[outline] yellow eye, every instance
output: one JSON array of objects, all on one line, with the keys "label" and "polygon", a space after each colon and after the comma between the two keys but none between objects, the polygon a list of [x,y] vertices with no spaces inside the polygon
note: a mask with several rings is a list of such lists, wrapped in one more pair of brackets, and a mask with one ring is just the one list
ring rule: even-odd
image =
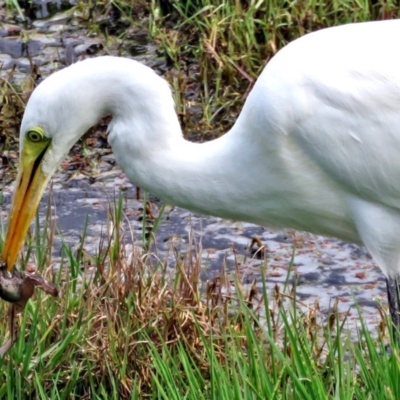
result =
[{"label": "yellow eye", "polygon": [[44,133],[42,128],[38,127],[32,129],[27,132],[27,137],[30,141],[35,142],[40,142],[44,140],[45,138]]}]

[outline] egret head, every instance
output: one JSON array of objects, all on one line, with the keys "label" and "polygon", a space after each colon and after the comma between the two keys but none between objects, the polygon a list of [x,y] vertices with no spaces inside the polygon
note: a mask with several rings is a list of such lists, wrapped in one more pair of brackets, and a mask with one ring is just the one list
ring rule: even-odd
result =
[{"label": "egret head", "polygon": [[[136,132],[143,132],[143,140],[135,135],[136,143],[161,142],[159,137],[152,138],[151,134],[166,125],[180,132],[179,122],[174,111],[174,105],[168,84],[156,75],[153,70],[135,61],[122,58],[105,56],[79,62],[53,74],[42,82],[31,95],[25,111],[20,130],[20,155],[19,170],[7,234],[1,257],[8,271],[13,268],[25,236],[48,181],[76,141],[104,115],[111,114],[114,118],[109,128],[110,136],[116,131],[115,126],[128,127]],[[172,121],[168,125],[162,121]],[[123,121],[118,126],[117,121]]]},{"label": "egret head", "polygon": [[[79,83],[86,79],[83,75],[71,80],[75,69],[70,67],[54,74],[41,83],[35,90],[30,98],[25,111],[20,130],[20,154],[18,172],[11,213],[10,215],[7,234],[2,253],[2,262],[6,264],[6,269],[11,270],[15,263],[30,224],[48,182],[55,171],[79,137],[101,117],[99,107],[90,107],[87,101],[90,94],[79,89]],[[85,73],[85,69],[80,68],[81,75]]]}]

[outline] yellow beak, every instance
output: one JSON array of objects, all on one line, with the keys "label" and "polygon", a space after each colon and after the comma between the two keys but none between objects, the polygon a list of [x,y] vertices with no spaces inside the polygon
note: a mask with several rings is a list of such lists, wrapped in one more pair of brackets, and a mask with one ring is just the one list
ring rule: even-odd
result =
[{"label": "yellow beak", "polygon": [[1,256],[2,261],[6,264],[7,271],[11,271],[15,264],[30,225],[50,176],[43,173],[41,162],[49,146],[49,141],[40,145],[26,142],[20,156],[19,171],[15,186],[15,189],[10,216],[7,233]]}]

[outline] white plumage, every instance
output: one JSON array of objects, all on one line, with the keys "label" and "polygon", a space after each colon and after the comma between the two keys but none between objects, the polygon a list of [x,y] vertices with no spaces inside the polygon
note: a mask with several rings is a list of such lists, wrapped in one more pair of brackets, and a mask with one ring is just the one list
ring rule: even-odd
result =
[{"label": "white plumage", "polygon": [[[288,227],[336,237],[365,245],[389,280],[389,286],[395,287],[400,273],[400,53],[398,43],[400,35],[400,20],[378,22],[354,24],[318,31],[294,41],[278,53],[267,65],[248,97],[241,113],[232,129],[222,137],[204,144],[190,143],[183,138],[168,84],[147,67],[137,62],[123,58],[101,57],[80,62],[54,74],[40,84],[29,100],[21,127],[21,142],[24,147],[26,133],[34,127],[41,127],[51,143],[41,161],[43,174],[50,176],[79,137],[105,114],[113,114],[108,137],[118,163],[134,183],[170,203],[201,213],[277,227]],[[391,288],[389,294],[392,316],[396,318],[398,310],[398,295]]]}]

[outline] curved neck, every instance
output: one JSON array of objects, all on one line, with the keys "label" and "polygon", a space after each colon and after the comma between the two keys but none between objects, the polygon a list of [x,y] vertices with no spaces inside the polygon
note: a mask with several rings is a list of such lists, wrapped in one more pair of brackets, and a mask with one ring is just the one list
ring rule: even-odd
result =
[{"label": "curved neck", "polygon": [[114,151],[116,159],[131,181],[168,202],[200,213],[262,224],[297,228],[344,237],[354,236],[354,227],[348,224],[346,202],[334,184],[303,150],[291,133],[295,130],[297,116],[285,108],[286,101],[280,99],[269,75],[264,71],[249,95],[242,111],[232,129],[220,138],[204,144],[191,143],[183,139],[169,85],[151,69],[135,61],[113,57],[100,57],[79,62],[54,74],[42,82],[33,93],[27,106],[21,126],[22,136],[33,126],[41,126],[53,141],[44,157],[42,169],[48,176],[77,140],[105,114],[111,114],[113,119],[109,127],[109,141]]},{"label": "curved neck", "polygon": [[[78,88],[87,103],[92,105],[93,115],[85,120],[93,125],[100,116],[108,113],[113,116],[108,137],[117,161],[132,182],[167,202],[199,213],[256,223],[304,228],[312,217],[319,217],[314,203],[317,194],[305,189],[298,178],[298,171],[305,171],[303,164],[299,167],[294,148],[280,142],[288,140],[288,135],[272,135],[274,127],[270,122],[261,102],[262,97],[254,88],[234,126],[229,132],[217,139],[203,144],[188,142],[183,138],[169,85],[149,68],[131,61],[119,59],[102,71],[98,69],[81,79],[80,84],[90,86]],[[296,208],[300,197],[310,202],[310,215]],[[333,215],[332,219],[336,219],[337,199],[333,198],[332,203]],[[95,98],[89,98],[91,93],[95,93]],[[314,176],[312,165],[309,173]],[[96,87],[95,92],[88,87]]]},{"label": "curved neck", "polygon": [[[249,221],[247,208],[243,211],[243,194],[236,189],[244,183],[251,191],[251,175],[256,168],[250,166],[253,160],[266,158],[254,153],[257,148],[238,124],[227,134],[216,140],[203,144],[194,144],[183,139],[169,84],[151,69],[135,61],[112,57],[101,57],[80,62],[58,72],[42,82],[31,96],[42,110],[56,109],[65,114],[62,118],[47,118],[45,113],[41,114],[39,124],[47,132],[56,132],[54,150],[60,152],[53,157],[61,160],[78,138],[106,114],[111,114],[113,118],[110,124],[108,139],[113,149],[117,161],[132,182],[170,203],[195,211],[224,217],[241,218]],[[24,114],[23,129],[32,124],[31,120],[37,120],[36,107],[28,107]],[[245,121],[241,125],[252,131],[250,125]],[[50,119],[54,125],[47,125]]]},{"label": "curved neck", "polygon": [[[153,70],[139,63],[130,60],[109,57],[84,61],[59,72],[56,80],[53,75],[40,86],[41,91],[36,91],[36,97],[54,103],[61,97],[64,103],[59,107],[70,111],[71,118],[63,118],[64,126],[45,127],[46,131],[62,131],[66,133],[56,136],[58,148],[69,149],[79,136],[106,114],[111,114],[113,118],[110,124],[108,137],[117,161],[132,182],[169,203],[181,206],[193,211],[227,217],[249,219],[246,210],[241,210],[241,194],[236,188],[244,181],[250,182],[250,164],[255,158],[252,147],[241,143],[246,139],[246,134],[237,134],[233,140],[234,130],[220,138],[204,144],[190,143],[183,138],[170,88],[167,82],[155,74]],[[49,97],[57,91],[57,99]],[[68,108],[63,104],[68,100]],[[54,91],[55,84],[60,86]],[[71,126],[65,126],[66,120]],[[64,146],[59,144],[65,140]],[[43,109],[49,108],[43,105]]]},{"label": "curved neck", "polygon": [[[172,102],[153,98],[153,104],[139,113],[126,109],[126,113],[122,115],[120,105],[115,104],[116,112],[110,111],[114,117],[110,125],[108,138],[118,163],[133,183],[173,205],[177,205],[192,211],[229,218],[238,218],[239,209],[233,209],[232,204],[238,195],[237,189],[241,181],[248,180],[247,165],[252,159],[237,142],[232,140],[232,132],[214,140],[203,144],[189,142],[183,138],[177,115]],[[163,103],[154,106],[159,100]],[[125,105],[129,99],[122,100]],[[244,214],[243,219],[249,219]]]}]

